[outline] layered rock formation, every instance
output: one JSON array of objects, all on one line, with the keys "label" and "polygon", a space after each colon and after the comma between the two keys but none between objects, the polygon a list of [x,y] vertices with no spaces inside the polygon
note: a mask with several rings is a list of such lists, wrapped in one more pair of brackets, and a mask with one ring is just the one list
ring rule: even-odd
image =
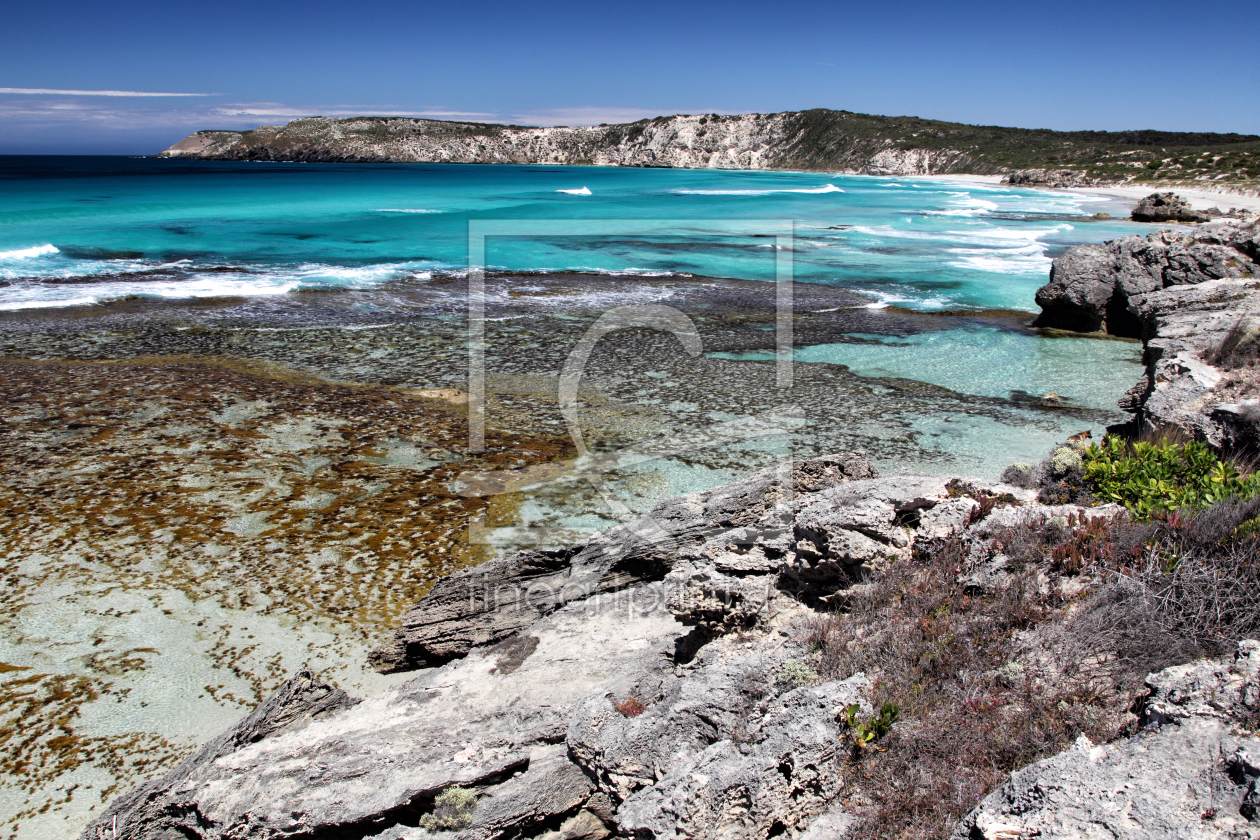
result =
[{"label": "layered rock formation", "polygon": [[[449,660],[378,696],[358,701],[301,673],[244,720],[173,771],[119,799],[82,835],[93,840],[273,838],[427,840],[443,835],[461,840],[650,838],[838,838],[846,835],[867,792],[854,784],[845,720],[874,714],[870,681],[863,672],[823,682],[804,664],[820,607],[921,545],[941,546],[955,536],[984,541],[1022,523],[1068,522],[1115,516],[1118,509],[1037,505],[1034,491],[903,473],[877,478],[858,453],[776,467],[725,488],[673,499],[644,519],[573,550],[572,590],[565,592],[561,560],[543,577],[521,555],[488,564],[501,603],[530,602],[503,625],[475,606],[457,618],[449,590],[419,602],[392,652],[419,658],[390,660],[396,668]],[[1255,836],[1259,740],[1234,730],[1260,714],[1260,644],[1247,642],[1234,662],[1184,665],[1151,676],[1138,738],[1099,747],[1082,740],[1069,751],[1017,772],[959,825],[954,838],[1079,837],[1100,825],[1115,836]],[[978,564],[984,552],[957,570],[968,592],[1000,591],[1012,581],[1010,568]],[[434,816],[439,794],[461,788],[472,807],[439,836]],[[458,588],[482,592],[484,581],[464,572]]]},{"label": "layered rock formation", "polygon": [[[390,661],[397,667],[415,666],[437,655],[450,660],[379,696],[358,702],[300,675],[251,716],[172,772],[119,800],[84,833],[86,838],[422,838],[437,794],[453,785],[476,789],[479,798],[460,838],[602,838],[614,831],[639,837],[766,838],[771,831],[798,833],[834,805],[843,785],[842,711],[853,704],[871,714],[864,675],[809,686],[792,677],[791,661],[808,657],[805,626],[816,613],[802,601],[821,601],[925,539],[937,539],[969,526],[978,502],[950,491],[945,478],[901,474],[878,479],[858,453],[770,469],[734,485],[669,501],[647,518],[572,552],[571,591],[520,560],[491,561],[492,578],[501,598],[532,598],[532,618],[519,610],[507,624],[475,610],[456,620],[450,591],[436,592],[413,610],[396,651],[420,658]],[[1002,486],[987,488],[1021,505],[1021,515],[1040,515],[1031,491]],[[448,579],[481,593],[483,581],[467,573]],[[592,545],[600,547],[598,564],[579,559]]]},{"label": "layered rock formation", "polygon": [[1246,348],[1254,344],[1253,330],[1260,328],[1260,223],[1228,221],[1208,224],[1192,232],[1163,231],[1143,237],[1134,235],[1099,245],[1075,246],[1053,262],[1050,282],[1039,290],[1035,298],[1044,311],[1035,323],[1041,326],[1143,339],[1147,376],[1127,392],[1119,405],[1134,413],[1140,428],[1175,426],[1218,447],[1251,447],[1258,443],[1252,408],[1257,404],[1257,374],[1248,361]]},{"label": "layered rock formation", "polygon": [[1164,223],[1169,222],[1198,223],[1208,221],[1210,217],[1208,213],[1194,210],[1186,200],[1171,192],[1155,193],[1142,199],[1130,214],[1133,221]]},{"label": "layered rock formation", "polygon": [[[607,530],[581,545],[558,551],[525,551],[498,558],[441,580],[424,600],[405,615],[392,645],[372,652],[371,663],[381,671],[406,670],[440,664],[479,646],[504,639],[567,603],[647,580],[661,580],[674,566],[678,552],[750,524],[793,492],[811,492],[852,480],[872,478],[874,474],[864,456],[837,455],[798,464],[786,473],[778,469],[763,470],[745,481],[672,500],[657,507],[647,520]],[[717,568],[723,572],[771,572],[777,568],[784,551],[767,555],[760,549],[756,563],[749,557],[733,565],[718,561]]]}]

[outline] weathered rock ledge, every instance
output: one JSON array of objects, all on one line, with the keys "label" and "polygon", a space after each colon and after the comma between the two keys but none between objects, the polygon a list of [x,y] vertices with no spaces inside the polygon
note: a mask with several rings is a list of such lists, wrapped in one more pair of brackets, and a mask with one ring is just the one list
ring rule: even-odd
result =
[{"label": "weathered rock ledge", "polygon": [[[301,674],[241,723],[170,773],[117,800],[83,835],[88,838],[425,838],[421,825],[439,792],[455,784],[477,790],[477,806],[459,838],[733,837],[765,839],[772,831],[798,834],[831,808],[822,825],[844,824],[834,805],[843,785],[842,710],[854,702],[870,713],[865,676],[796,687],[782,678],[789,660],[807,657],[805,627],[820,604],[926,539],[931,541],[971,527],[980,504],[939,477],[902,473],[877,478],[859,452],[776,467],[724,488],[674,499],[640,522],[614,529],[566,553],[519,553],[452,577],[414,608],[394,645],[377,660],[397,669],[446,662],[381,695],[358,702]],[[992,516],[1065,515],[1069,510],[1036,506],[1033,491],[994,484],[974,489],[1013,500]],[[644,704],[641,715],[617,706],[632,697]]]},{"label": "weathered rock ledge", "polygon": [[[171,772],[119,799],[82,835],[93,840],[261,840],[265,838],[424,840],[443,835],[461,840],[651,838],[836,838],[846,836],[864,793],[849,788],[844,709],[874,712],[866,674],[810,684],[789,676],[809,657],[809,633],[826,603],[923,545],[940,545],[954,536],[982,540],[1019,523],[1111,518],[1119,509],[1039,505],[1034,490],[906,473],[877,477],[859,452],[772,467],[733,485],[668,501],[643,520],[608,532],[565,553],[522,552],[455,576],[417,605],[380,661],[394,668],[422,668],[414,678],[376,697],[358,701],[301,673],[244,720]],[[955,838],[1078,837],[1091,825],[1122,825],[1121,837],[1176,836],[1189,825],[1205,836],[1253,836],[1260,741],[1233,728],[1260,713],[1260,644],[1247,642],[1233,663],[1200,662],[1151,675],[1138,738],[1099,747],[1085,742],[1013,775],[959,826]],[[454,785],[476,792],[475,806],[460,829],[437,835],[431,822],[437,796]],[[964,565],[958,579],[981,590],[1000,585],[1004,571]],[[1212,822],[1190,813],[1206,795],[1215,797]],[[1161,792],[1175,789],[1176,809],[1159,808]]]},{"label": "weathered rock ledge", "polygon": [[1130,236],[1097,245],[1075,246],[1054,261],[1049,283],[1037,292],[1036,299],[1043,311],[1036,326],[1143,339],[1147,375],[1121,398],[1120,407],[1133,412],[1139,428],[1176,426],[1218,448],[1254,448],[1257,443],[1255,424],[1248,407],[1255,404],[1257,376],[1252,366],[1219,358],[1228,339],[1245,346],[1254,341],[1254,330],[1260,327],[1260,222],[1223,221],[1210,223],[1190,232],[1166,230],[1146,236]]}]

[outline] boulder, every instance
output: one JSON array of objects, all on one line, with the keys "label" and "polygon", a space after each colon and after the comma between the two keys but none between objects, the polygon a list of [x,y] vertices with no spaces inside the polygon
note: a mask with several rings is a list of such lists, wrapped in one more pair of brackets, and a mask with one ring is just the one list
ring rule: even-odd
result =
[{"label": "boulder", "polygon": [[1024,169],[1011,172],[1001,182],[1012,186],[1065,189],[1085,187],[1094,185],[1096,181],[1077,171],[1065,169]]},{"label": "boulder", "polygon": [[667,603],[668,609],[684,625],[697,627],[710,636],[740,629],[750,629],[769,620],[782,605],[783,599],[775,586],[775,577],[768,575],[733,577],[722,573],[713,568],[674,572],[665,579],[670,591]]},{"label": "boulder", "polygon": [[[1197,223],[1206,222],[1212,217],[1210,213],[1193,210],[1186,200],[1172,192],[1154,193],[1142,199],[1131,213],[1132,220],[1140,222],[1174,222]],[[1222,215],[1218,209],[1215,215]]]},{"label": "boulder", "polygon": [[1082,332],[1102,331],[1112,335],[1137,338],[1148,337],[1152,324],[1138,313],[1132,303],[1136,297],[1164,289],[1225,279],[1237,280],[1260,276],[1260,225],[1222,222],[1188,232],[1164,231],[1146,236],[1129,236],[1101,244],[1075,246],[1053,261],[1049,282],[1036,292],[1036,302],[1043,310],[1033,325]]}]

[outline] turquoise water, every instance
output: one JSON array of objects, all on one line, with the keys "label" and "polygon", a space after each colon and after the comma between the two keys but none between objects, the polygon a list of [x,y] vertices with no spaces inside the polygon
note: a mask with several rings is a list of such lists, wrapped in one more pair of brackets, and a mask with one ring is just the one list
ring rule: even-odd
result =
[{"label": "turquoise water", "polygon": [[[952,329],[900,337],[855,333],[848,335],[853,341],[798,347],[793,354],[796,362],[841,364],[860,376],[905,378],[930,383],[961,393],[1002,398],[1025,396],[1039,398],[1053,390],[1061,402],[1101,410],[1113,409],[1116,396],[1133,384],[1141,374],[1133,342],[1046,337],[988,327]],[[738,353],[713,353],[713,357],[740,360],[773,361],[774,354],[763,350]],[[1083,370],[1084,376],[1065,376],[1065,370]],[[1078,391],[1055,391],[1067,382]]]},{"label": "turquoise water", "polygon": [[[379,312],[397,305],[390,292],[469,269],[469,222],[500,220],[524,222],[577,220],[599,235],[497,236],[486,239],[485,268],[517,271],[588,272],[587,289],[614,275],[685,276],[773,281],[781,252],[772,237],[738,234],[741,224],[790,223],[794,279],[859,293],[858,303],[836,306],[835,322],[862,320],[861,331],[834,330],[824,343],[796,347],[797,362],[845,366],[860,377],[912,379],[971,396],[1009,401],[1027,420],[1003,421],[1014,442],[986,453],[995,431],[933,412],[917,421],[934,448],[967,456],[988,470],[1010,450],[1046,446],[1076,419],[1058,419],[1034,398],[1055,390],[1070,405],[1101,412],[1099,422],[1119,421],[1114,402],[1141,374],[1136,343],[1042,336],[1013,318],[984,315],[993,310],[1037,311],[1033,294],[1047,279],[1051,259],[1068,247],[1149,229],[1126,221],[1092,219],[1099,211],[1122,213],[1111,199],[1085,193],[1026,190],[952,180],[859,177],[830,174],[523,166],[272,164],[112,158],[0,158],[0,311],[87,304],[135,295],[156,297],[275,296],[309,288],[354,288],[364,308]],[[975,317],[921,318],[908,330],[897,317],[853,319],[854,312],[895,315],[893,307],[921,312],[975,313]],[[765,362],[767,352],[716,354],[719,358]],[[434,294],[462,297],[465,286],[433,284]],[[581,296],[550,298],[563,309]],[[532,290],[531,280],[512,280],[521,293]],[[1038,422],[1048,426],[1039,438],[1028,429]]]},{"label": "turquoise water", "polygon": [[662,220],[660,237],[620,236],[610,220],[607,236],[491,239],[485,259],[490,268],[690,274],[772,280],[774,245],[756,238],[718,234],[702,220],[793,220],[795,279],[843,286],[869,295],[873,306],[895,305],[917,309],[1002,308],[1035,311],[1033,293],[1045,280],[1051,258],[1070,245],[1113,238],[1139,229],[1129,222],[1086,220],[1110,204],[1098,196],[923,179],[873,178],[822,174],[519,166],[274,164],[112,158],[0,158],[0,309],[81,304],[136,294],[168,297],[278,294],[301,288],[332,286],[370,287],[431,272],[466,270],[469,219]]}]

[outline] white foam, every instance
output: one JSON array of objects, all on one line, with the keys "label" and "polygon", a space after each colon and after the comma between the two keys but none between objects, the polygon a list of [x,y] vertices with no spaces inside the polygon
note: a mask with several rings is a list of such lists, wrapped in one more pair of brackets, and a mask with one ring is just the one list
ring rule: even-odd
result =
[{"label": "white foam", "polygon": [[700,195],[738,195],[757,196],[784,193],[811,194],[842,193],[846,191],[832,184],[827,184],[823,186],[812,188],[751,190],[702,190],[680,189],[671,191],[675,194]]},{"label": "white foam", "polygon": [[225,280],[217,277],[165,282],[108,282],[91,286],[91,294],[85,295],[82,289],[71,291],[61,288],[37,286],[8,291],[4,300],[0,301],[0,310],[17,310],[35,308],[85,305],[132,296],[164,298],[194,298],[236,296],[254,296],[283,294],[302,285],[295,281],[277,283],[261,278],[249,281]]},{"label": "white foam", "polygon": [[5,251],[0,251],[0,260],[19,259],[25,259],[59,253],[59,249],[50,244],[45,244],[28,248]]},{"label": "white foam", "polygon": [[896,304],[910,304],[917,309],[935,310],[942,309],[952,303],[943,297],[935,296],[924,298],[911,297],[883,291],[857,288],[853,291],[874,297],[876,300],[861,307],[868,309],[884,309]]},{"label": "white foam", "polygon": [[391,213],[412,214],[439,214],[447,211],[435,209],[413,208],[381,208],[373,212]]},{"label": "white foam", "polygon": [[[285,268],[262,266],[246,266],[252,273],[246,275],[215,273],[199,274],[186,259],[157,266],[126,261],[126,269],[147,270],[178,267],[187,272],[187,276],[169,280],[116,278],[102,277],[101,281],[90,285],[71,285],[51,284],[21,280],[0,291],[0,310],[86,305],[132,296],[167,298],[280,295],[301,288],[370,288],[391,280],[410,278],[422,280],[432,279],[432,262],[405,262],[353,267],[311,263]],[[103,261],[99,264],[79,265],[42,276],[48,278],[103,275],[102,267],[112,267],[111,275],[124,266]]]},{"label": "white foam", "polygon": [[582,196],[589,196],[593,194],[588,187],[583,186],[583,187],[576,189],[562,189],[556,191],[559,193]]}]

